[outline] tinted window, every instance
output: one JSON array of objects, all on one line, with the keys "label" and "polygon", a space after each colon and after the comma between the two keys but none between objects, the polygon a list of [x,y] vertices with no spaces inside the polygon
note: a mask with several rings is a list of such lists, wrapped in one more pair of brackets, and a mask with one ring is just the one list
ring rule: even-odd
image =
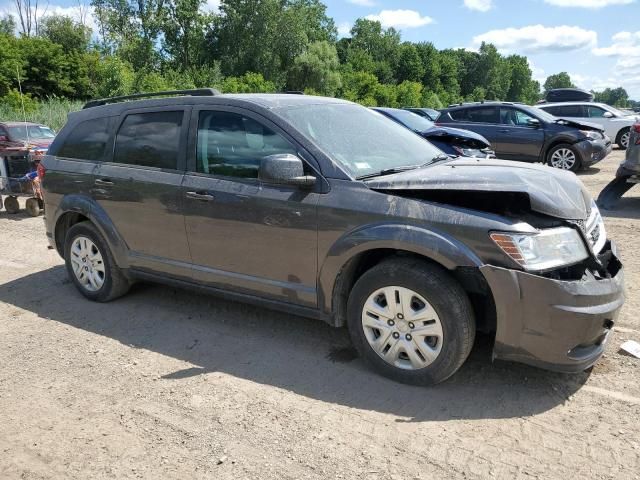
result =
[{"label": "tinted window", "polygon": [[498,109],[495,107],[475,107],[473,108],[457,110],[450,112],[451,116],[454,120],[471,122],[476,123],[499,123],[498,116]]},{"label": "tinted window", "polygon": [[603,108],[595,106],[589,106],[588,108],[587,106],[588,113],[588,117],[595,118],[600,118],[604,117],[605,111]]},{"label": "tinted window", "polygon": [[226,176],[249,178],[257,178],[261,159],[269,155],[289,153],[296,154],[295,149],[282,137],[270,129],[254,120],[235,113],[224,112],[202,111],[199,116],[197,147],[197,171],[203,173]]},{"label": "tinted window", "polygon": [[180,135],[183,115],[183,111],[164,111],[151,113],[131,114],[126,117],[117,135],[113,161],[119,163],[169,169],[177,169]]},{"label": "tinted window", "polygon": [[520,110],[512,108],[504,107],[500,107],[500,115],[501,123],[506,125],[525,126],[529,126],[531,120],[535,120],[534,117]]},{"label": "tinted window", "polygon": [[555,106],[557,113],[552,113],[556,116],[561,117],[585,117],[583,107],[579,105],[565,105],[556,107]]},{"label": "tinted window", "polygon": [[104,155],[109,136],[108,129],[109,117],[104,117],[80,122],[67,136],[57,153],[57,156],[62,157],[95,161],[102,160]]}]

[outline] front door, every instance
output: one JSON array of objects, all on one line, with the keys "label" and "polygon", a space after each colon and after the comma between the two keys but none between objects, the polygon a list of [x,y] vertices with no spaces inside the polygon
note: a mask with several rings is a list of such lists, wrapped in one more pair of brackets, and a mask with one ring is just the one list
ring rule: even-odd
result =
[{"label": "front door", "polygon": [[534,162],[541,160],[540,156],[545,137],[544,132],[544,126],[540,121],[536,126],[530,122],[538,120],[525,112],[516,108],[508,107],[500,107],[500,126],[496,140],[495,149],[500,152],[499,158],[511,160],[516,160]]},{"label": "front door", "polygon": [[186,154],[187,128],[189,109],[172,107],[162,109],[130,111],[118,119],[112,158],[100,165],[95,181],[93,193],[100,206],[104,209],[128,247],[131,267],[189,279],[191,274],[190,257],[182,209],[184,200],[182,186]]},{"label": "front door", "polygon": [[264,184],[258,181],[258,168],[263,157],[281,153],[300,154],[299,150],[289,138],[274,125],[257,115],[232,108],[193,110],[190,132],[190,159],[183,185],[185,190],[185,219],[190,249],[194,265],[193,276],[196,281],[213,286],[310,307],[316,307],[317,245],[317,208],[318,194],[312,189]]}]

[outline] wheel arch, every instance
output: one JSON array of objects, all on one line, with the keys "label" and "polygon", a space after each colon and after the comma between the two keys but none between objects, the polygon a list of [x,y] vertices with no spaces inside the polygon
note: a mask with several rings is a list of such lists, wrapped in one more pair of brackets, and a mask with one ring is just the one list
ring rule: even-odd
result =
[{"label": "wheel arch", "polygon": [[377,225],[363,228],[345,235],[333,245],[321,266],[319,278],[319,305],[322,312],[329,319],[331,324],[338,327],[345,325],[346,319],[346,305],[349,293],[359,277],[371,267],[392,256],[412,256],[435,264],[448,271],[461,282],[466,291],[464,279],[459,277],[458,273],[463,270],[477,271],[483,263],[470,249],[460,242],[446,235],[422,228],[405,225]]},{"label": "wheel arch", "polygon": [[64,244],[67,231],[74,225],[83,221],[89,221],[94,225],[105,240],[112,253],[117,265],[121,268],[127,268],[126,244],[115,227],[115,226],[102,207],[90,198],[80,195],[70,195],[64,197],[58,206],[54,229],[54,237],[56,249],[62,258],[64,258]]}]

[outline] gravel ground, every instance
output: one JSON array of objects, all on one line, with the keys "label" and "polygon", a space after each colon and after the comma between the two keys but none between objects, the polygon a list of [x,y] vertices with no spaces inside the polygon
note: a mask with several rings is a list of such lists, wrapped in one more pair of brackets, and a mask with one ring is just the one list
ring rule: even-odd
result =
[{"label": "gravel ground", "polygon": [[[640,360],[618,353],[619,345],[628,338],[640,341],[640,299],[637,292],[640,281],[640,190],[632,190],[606,221],[610,236],[618,242],[626,269],[628,299],[603,358],[592,371],[574,375],[554,374],[529,367],[490,360],[491,339],[480,337],[462,371],[436,388],[414,388],[393,383],[366,370],[349,347],[347,333],[313,321],[156,285],[138,285],[128,296],[103,306],[84,300],[67,278],[59,256],[47,248],[42,219],[0,212],[0,479],[148,478],[153,479],[352,479],[503,478],[507,479],[640,478]],[[595,196],[612,177],[623,153],[618,151],[580,177]]]}]

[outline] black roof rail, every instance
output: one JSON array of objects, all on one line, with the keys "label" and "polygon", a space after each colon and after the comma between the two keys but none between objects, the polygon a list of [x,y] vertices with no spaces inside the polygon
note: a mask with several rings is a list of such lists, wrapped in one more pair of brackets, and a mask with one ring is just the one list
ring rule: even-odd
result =
[{"label": "black roof rail", "polygon": [[304,95],[306,94],[302,91],[284,91],[279,93],[285,94],[296,95]]},{"label": "black roof rail", "polygon": [[192,96],[211,96],[220,95],[221,92],[212,88],[202,88],[200,89],[178,90],[155,92],[141,93],[129,95],[112,97],[100,99],[92,100],[86,103],[82,108],[85,109],[108,104],[131,100],[164,96],[173,96],[177,95]]}]

